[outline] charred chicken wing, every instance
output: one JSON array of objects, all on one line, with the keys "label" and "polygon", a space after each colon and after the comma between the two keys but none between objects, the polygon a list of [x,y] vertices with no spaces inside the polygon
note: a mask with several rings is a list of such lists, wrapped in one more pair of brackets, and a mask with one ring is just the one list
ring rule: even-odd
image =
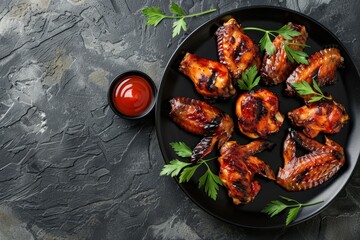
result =
[{"label": "charred chicken wing", "polygon": [[[299,191],[309,189],[315,187],[331,178],[344,164],[345,160],[343,148],[337,143],[325,137],[325,144],[321,144],[315,140],[308,138],[302,133],[291,130],[290,131],[286,138],[283,146],[284,150],[283,154],[284,160],[284,167],[279,169],[277,179],[277,183],[289,191]],[[311,152],[301,157],[296,157],[296,142],[306,149]]]},{"label": "charred chicken wing", "polygon": [[170,116],[174,122],[187,131],[193,134],[204,136],[204,137],[197,145],[194,149],[190,160],[194,163],[199,159],[204,157],[211,152],[217,142],[218,142],[218,149],[230,138],[234,128],[234,125],[231,117],[220,110],[202,101],[181,97],[176,97],[170,100],[171,108]]},{"label": "charred chicken wing", "polygon": [[287,87],[285,91],[289,95],[295,95],[296,92],[293,87],[292,84],[296,82],[300,82],[304,80],[312,85],[312,80],[315,76],[319,87],[329,84],[335,83],[336,71],[338,67],[344,60],[340,53],[339,49],[335,48],[328,48],[315,53],[308,59],[309,63],[308,65],[302,64],[297,67],[288,78],[286,81]]},{"label": "charred chicken wing", "polygon": [[254,180],[254,175],[258,174],[275,181],[275,176],[273,170],[261,160],[253,155],[266,149],[272,148],[273,144],[267,141],[261,140],[256,140],[246,145],[240,145],[233,141],[226,142],[222,147],[220,151],[221,156],[218,159],[220,166],[219,178],[220,178],[223,184],[228,190],[228,194],[233,200],[234,204],[245,204],[251,202],[256,196],[260,190],[261,187],[258,181]]},{"label": "charred chicken wing", "polygon": [[332,100],[328,101],[314,102],[294,110],[288,113],[288,116],[294,125],[304,128],[303,132],[310,138],[314,138],[321,132],[325,133],[330,134],[338,133],[349,119],[349,117],[342,105]]},{"label": "charred chicken wing", "polygon": [[[296,67],[297,66],[296,62],[290,62],[286,54],[284,47],[284,42],[290,43],[301,44],[305,44],[307,40],[308,34],[306,30],[305,26],[289,23],[288,24],[291,28],[301,33],[300,35],[295,37],[291,40],[285,40],[280,34],[274,39],[273,43],[276,49],[272,55],[265,53],[262,64],[261,73],[262,78],[266,85],[275,85],[285,81]],[[288,46],[296,50],[302,51],[304,47],[300,45],[289,44]]]},{"label": "charred chicken wing", "polygon": [[236,91],[232,84],[232,80],[227,68],[225,66],[218,62],[202,58],[190,53],[186,53],[180,65],[179,70],[184,74],[190,78],[194,84],[197,92],[207,99],[228,98],[236,94]]},{"label": "charred chicken wing", "polygon": [[273,93],[265,89],[259,89],[261,90],[253,91],[240,95],[236,103],[236,113],[238,120],[238,125],[241,132],[247,136],[251,138],[264,138],[268,135],[279,131],[280,127],[283,123],[284,119],[283,115],[279,111],[279,102],[277,96]]},{"label": "charred chicken wing", "polygon": [[224,26],[219,27],[215,34],[217,37],[218,54],[219,56],[220,62],[226,66],[232,74],[234,83],[232,84],[236,84],[235,80],[236,81],[247,68],[256,65],[258,70],[260,66],[260,59],[259,55],[258,46],[254,43],[250,37],[245,34],[239,25],[234,18],[232,18],[222,25]]}]

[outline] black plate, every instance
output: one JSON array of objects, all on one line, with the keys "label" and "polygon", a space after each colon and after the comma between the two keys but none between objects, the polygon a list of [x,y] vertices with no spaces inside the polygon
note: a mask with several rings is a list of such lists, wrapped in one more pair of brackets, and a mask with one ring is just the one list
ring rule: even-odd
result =
[{"label": "black plate", "polygon": [[[296,224],[316,215],[328,205],[333,200],[348,181],[354,169],[359,155],[360,141],[356,138],[360,137],[359,117],[360,87],[360,79],[359,74],[347,51],[335,35],[313,19],[294,11],[276,7],[260,6],[236,9],[221,15],[203,25],[190,34],[174,53],[169,62],[164,73],[159,92],[156,107],[156,128],[159,144],[166,164],[173,159],[177,158],[170,146],[169,142],[182,141],[193,147],[198,143],[201,137],[187,133],[172,122],[168,115],[170,110],[169,99],[175,96],[180,96],[198,99],[203,99],[196,91],[190,79],[183,75],[178,70],[179,64],[186,51],[194,53],[203,58],[218,60],[217,55],[216,40],[213,32],[232,16],[244,27],[253,26],[269,29],[278,29],[289,21],[306,26],[309,36],[307,44],[312,47],[305,50],[309,55],[326,47],[335,46],[339,48],[345,60],[345,67],[338,70],[338,82],[332,86],[324,87],[323,91],[328,92],[333,95],[334,99],[341,103],[346,107],[351,119],[339,134],[331,135],[330,138],[341,144],[346,152],[346,162],[342,169],[331,179],[318,187],[310,190],[299,192],[288,192],[273,182],[257,176],[262,188],[253,202],[247,205],[237,206],[233,204],[231,199],[227,195],[227,190],[221,186],[216,202],[209,198],[203,189],[198,189],[198,179],[203,173],[196,174],[188,183],[179,184],[183,191],[188,195],[190,199],[207,212],[223,220],[239,226],[255,228],[272,228],[285,226],[286,214],[281,214],[272,218],[260,212],[271,200],[278,199],[280,195],[296,199],[301,202],[325,201],[321,204],[302,209],[298,217],[292,224]],[[271,166],[276,173],[283,164],[282,153],[282,144],[290,124],[287,118],[278,133],[268,138],[277,144],[272,151],[258,154],[258,156]],[[304,104],[301,100],[284,96],[284,84],[272,87],[265,87],[278,95],[280,102],[280,110],[283,114]],[[229,101],[218,102],[214,105],[226,112],[236,119],[234,109],[236,98]],[[232,138],[242,144],[248,144],[251,140],[240,133],[237,126]],[[258,32],[248,31],[246,32],[256,43],[261,38],[262,34]],[[211,167],[217,172],[219,168],[218,162],[214,160]],[[214,150],[209,157],[219,155],[218,151]],[[317,139],[323,142],[323,134]]]}]

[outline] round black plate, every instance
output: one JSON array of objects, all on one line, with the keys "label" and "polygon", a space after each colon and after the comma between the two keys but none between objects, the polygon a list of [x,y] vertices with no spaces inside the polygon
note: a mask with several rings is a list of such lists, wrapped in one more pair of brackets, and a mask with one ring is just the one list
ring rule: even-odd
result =
[{"label": "round black plate", "polygon": [[[335,46],[339,48],[345,60],[345,66],[339,69],[337,74],[338,80],[335,85],[324,87],[323,91],[331,93],[334,99],[345,106],[350,116],[350,120],[339,134],[331,135],[330,138],[341,144],[346,152],[346,162],[342,169],[330,180],[313,189],[300,192],[288,192],[273,182],[258,176],[255,177],[260,183],[262,188],[253,202],[246,205],[234,205],[228,196],[225,188],[221,186],[216,202],[206,195],[204,189],[198,189],[198,178],[204,173],[200,171],[187,183],[179,184],[183,191],[188,195],[190,199],[207,212],[223,220],[243,227],[260,228],[270,228],[281,227],[285,225],[286,214],[281,214],[272,218],[265,214],[260,212],[271,200],[279,199],[280,195],[292,198],[302,202],[325,201],[320,204],[302,209],[298,217],[292,224],[301,222],[317,214],[331,202],[348,181],[354,169],[359,155],[360,141],[356,138],[360,137],[359,113],[360,91],[360,79],[359,74],[347,51],[339,40],[326,28],[314,20],[302,14],[286,9],[274,7],[257,6],[237,9],[221,15],[209,21],[190,34],[174,53],[169,62],[164,73],[160,88],[156,105],[156,127],[159,144],[166,164],[177,157],[169,145],[170,142],[182,141],[191,147],[195,146],[201,138],[188,133],[174,124],[168,116],[170,109],[169,100],[175,96],[180,96],[198,99],[203,99],[196,91],[190,79],[183,75],[178,70],[179,64],[186,51],[193,53],[204,58],[218,60],[216,42],[214,31],[232,16],[244,27],[253,26],[268,29],[277,29],[289,22],[305,25],[309,34],[308,44],[312,47],[305,50],[309,55],[326,47]],[[279,168],[283,165],[282,152],[282,146],[287,130],[291,126],[287,118],[279,132],[269,137],[277,146],[271,151],[258,154],[260,158],[270,165],[276,174]],[[300,99],[290,98],[284,95],[285,84],[280,84],[279,86],[265,87],[278,95],[280,103],[280,110],[283,114],[304,104]],[[240,133],[236,124],[236,117],[234,112],[236,97],[229,101],[218,102],[214,105],[232,116],[236,126],[232,139],[241,144],[248,144],[251,140]],[[263,33],[249,31],[245,32],[257,43],[261,37]],[[215,159],[211,164],[213,171],[218,172],[219,164]],[[215,149],[209,157],[215,156],[220,153]],[[325,136],[321,135],[317,139],[322,142]]]}]

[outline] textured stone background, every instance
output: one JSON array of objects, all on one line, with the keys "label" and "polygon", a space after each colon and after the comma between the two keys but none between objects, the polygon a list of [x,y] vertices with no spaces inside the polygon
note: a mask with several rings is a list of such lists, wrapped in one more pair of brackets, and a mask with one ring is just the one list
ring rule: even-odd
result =
[{"label": "textured stone background", "polygon": [[[62,240],[91,239],[267,239],[355,239],[360,237],[360,168],[356,170],[350,182],[333,204],[315,218],[291,228],[273,231],[254,231],[233,226],[216,219],[201,210],[186,197],[172,178],[158,176],[164,163],[157,142],[153,121],[127,121],[114,116],[106,102],[106,91],[111,79],[125,70],[136,69],[146,72],[159,84],[165,65],[173,52],[186,34],[171,39],[171,21],[161,23],[157,28],[145,27],[145,21],[140,12],[142,7],[155,5],[167,7],[169,0],[2,0],[0,4],[0,223],[0,239],[57,239]],[[359,21],[360,6],[356,0],[331,0],[300,1],[294,0],[244,1],[222,0],[185,0],[177,2],[190,13],[217,7],[218,12],[188,21],[189,33],[201,24],[223,12],[239,7],[262,4],[282,6],[302,12],[316,19],[333,31],[343,42],[360,69],[360,38]]]}]

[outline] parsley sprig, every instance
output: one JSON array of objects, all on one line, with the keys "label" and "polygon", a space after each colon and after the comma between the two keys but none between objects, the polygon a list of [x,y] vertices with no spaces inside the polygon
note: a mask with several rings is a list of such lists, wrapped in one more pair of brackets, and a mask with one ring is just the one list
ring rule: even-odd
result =
[{"label": "parsley sprig", "polygon": [[170,19],[179,19],[173,22],[173,29],[172,36],[173,38],[178,35],[180,34],[181,30],[186,31],[187,31],[187,25],[185,21],[186,18],[196,17],[202,15],[210,13],[215,11],[218,9],[212,9],[198,13],[190,14],[187,15],[183,9],[177,4],[175,2],[171,2],[171,3],[169,7],[170,12],[174,15],[166,15],[160,8],[156,7],[152,7],[144,8],[142,11],[143,14],[147,19],[146,25],[153,26],[157,27],[156,26],[163,20],[167,18]]},{"label": "parsley sprig", "polygon": [[[252,30],[264,32],[264,36],[259,40],[260,47],[262,51],[265,50],[270,56],[274,53],[276,49],[270,37],[271,36],[275,38],[276,37],[275,33],[280,35],[286,40],[291,40],[295,37],[300,35],[301,33],[295,30],[289,25],[285,25],[279,29],[275,30],[266,30],[261,28],[253,27],[246,27],[242,30]],[[293,45],[305,47],[309,47],[308,45],[296,43],[293,43],[286,41],[283,42],[285,52],[290,62],[295,62],[299,63],[308,64],[308,60],[306,58],[309,56],[305,52],[293,49],[289,45]]]},{"label": "parsley sprig", "polygon": [[[165,165],[160,173],[160,176],[170,175],[172,177],[179,176],[179,182],[182,183],[189,181],[200,166],[205,165],[206,167],[206,172],[199,178],[198,183],[198,188],[204,187],[206,192],[211,199],[216,200],[219,187],[222,183],[218,175],[214,174],[209,166],[208,162],[216,158],[212,158],[210,159],[201,159],[194,165],[191,163],[181,161],[177,159],[171,160],[170,163]],[[191,157],[192,153],[191,149],[183,142],[175,142],[170,144],[177,155],[184,158]]]},{"label": "parsley sprig", "polygon": [[325,96],[319,87],[315,79],[312,79],[313,87],[306,81],[304,80],[300,82],[296,82],[291,85],[295,88],[295,89],[299,95],[311,95],[311,99],[306,102],[314,102],[319,101],[323,99],[331,100],[331,97],[329,97]]},{"label": "parsley sprig", "polygon": [[254,87],[258,85],[260,80],[260,76],[259,75],[256,79],[256,76],[258,73],[256,66],[255,65],[250,68],[249,68],[244,72],[242,73],[241,77],[242,78],[238,80],[238,84],[239,88],[243,90],[248,91],[252,90]]},{"label": "parsley sprig", "polygon": [[261,212],[265,213],[269,215],[272,217],[280,213],[286,209],[289,208],[288,214],[286,220],[286,225],[288,225],[296,219],[301,208],[318,204],[322,203],[323,201],[308,203],[304,204],[297,201],[287,197],[281,196],[279,197],[286,201],[286,203],[283,202],[278,200],[274,200],[269,203]]},{"label": "parsley sprig", "polygon": [[302,51],[296,50],[290,47],[289,45],[294,45],[298,46],[309,47],[308,45],[295,43],[288,42],[284,42],[284,49],[288,58],[290,62],[294,62],[295,61],[300,64],[307,64],[309,63],[307,59],[308,55],[308,54]]}]

